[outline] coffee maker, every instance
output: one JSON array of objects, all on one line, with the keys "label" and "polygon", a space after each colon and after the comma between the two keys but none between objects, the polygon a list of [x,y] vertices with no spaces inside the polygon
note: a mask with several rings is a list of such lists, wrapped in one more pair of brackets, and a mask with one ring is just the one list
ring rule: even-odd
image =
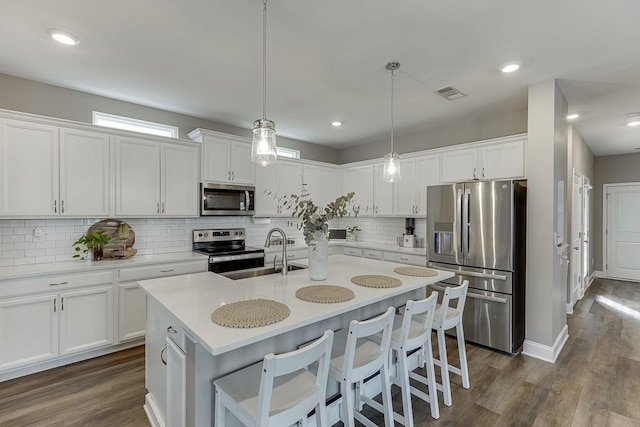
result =
[{"label": "coffee maker", "polygon": [[415,226],[415,218],[405,218],[405,232],[403,236],[403,247],[412,248],[417,246],[417,240],[414,234]]}]

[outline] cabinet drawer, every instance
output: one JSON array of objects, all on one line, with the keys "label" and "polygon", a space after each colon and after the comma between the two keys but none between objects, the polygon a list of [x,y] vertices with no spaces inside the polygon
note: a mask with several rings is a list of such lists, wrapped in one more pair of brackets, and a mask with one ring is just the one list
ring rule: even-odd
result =
[{"label": "cabinet drawer", "polygon": [[157,278],[187,274],[200,272],[204,272],[208,270],[208,259],[203,259],[201,260],[175,263],[159,264],[151,266],[120,269],[119,274],[119,282],[126,282]]},{"label": "cabinet drawer", "polygon": [[383,259],[383,255],[382,251],[377,250],[365,249],[363,251],[363,256],[366,258],[381,260]]},{"label": "cabinet drawer", "polygon": [[415,265],[422,266],[426,266],[426,256],[409,254],[405,254],[392,252],[384,252],[384,260],[394,262]]},{"label": "cabinet drawer", "polygon": [[329,255],[341,254],[345,253],[343,251],[343,247],[341,246],[329,246],[328,251]]},{"label": "cabinet drawer", "polygon": [[347,255],[362,257],[363,255],[363,250],[359,248],[344,247],[344,254]]},{"label": "cabinet drawer", "polygon": [[46,292],[58,292],[75,288],[98,285],[113,284],[113,274],[111,270],[88,273],[64,274],[28,278],[0,281],[0,297],[8,297]]},{"label": "cabinet drawer", "polygon": [[[303,248],[305,249],[287,250],[287,260],[290,261],[292,260],[308,258],[308,248]],[[275,258],[275,262],[279,263],[282,262],[282,253],[283,252],[279,251],[274,253],[265,254],[265,264],[273,263]]]}]

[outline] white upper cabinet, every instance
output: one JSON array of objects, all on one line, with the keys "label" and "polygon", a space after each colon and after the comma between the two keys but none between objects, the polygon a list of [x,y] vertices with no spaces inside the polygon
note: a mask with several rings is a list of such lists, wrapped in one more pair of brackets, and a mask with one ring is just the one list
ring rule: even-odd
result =
[{"label": "white upper cabinet", "polygon": [[423,216],[426,214],[426,187],[430,185],[436,185],[440,184],[440,159],[438,155],[424,156],[401,160],[401,180],[396,184],[395,191],[395,215],[404,217]]},{"label": "white upper cabinet", "polygon": [[323,183],[322,177],[323,173],[322,167],[314,165],[303,165],[303,178],[306,189],[309,193],[311,200],[318,206],[323,207],[322,193]]},{"label": "white upper cabinet", "polygon": [[77,216],[108,216],[110,212],[110,179],[111,175],[110,152],[110,137],[106,134],[88,131],[60,128],[60,213],[64,215]]},{"label": "white upper cabinet", "polygon": [[376,208],[374,204],[374,165],[366,165],[362,166],[356,166],[343,169],[343,190],[344,194],[351,192],[355,192],[353,204],[359,209],[359,216],[374,216]]},{"label": "white upper cabinet", "polygon": [[[54,216],[59,214],[59,183],[58,128],[54,126],[10,120],[0,120],[0,214],[4,216]],[[85,172],[90,173],[92,169],[88,168]]]},{"label": "white upper cabinet", "polygon": [[338,187],[338,178],[339,174],[337,169],[329,167],[322,167],[322,189],[321,204],[324,208],[327,204],[336,200],[336,198],[342,195]]},{"label": "white upper cabinet", "polygon": [[246,139],[239,137],[201,129],[197,129],[188,134],[189,138],[202,143],[202,180],[207,181],[242,184],[254,184],[255,180],[254,170],[254,166],[251,162],[251,143]]},{"label": "white upper cabinet", "polygon": [[2,168],[0,179],[1,187],[0,216],[74,216],[78,217],[97,216],[109,216],[110,210],[110,138],[107,134],[11,120],[1,120],[0,145]]},{"label": "white upper cabinet", "polygon": [[292,194],[300,194],[302,189],[303,169],[303,165],[299,163],[279,160],[276,163],[265,166],[256,166],[256,173],[255,208],[256,216],[290,216],[292,212],[283,207],[278,200],[283,196],[289,196]]},{"label": "white upper cabinet", "polygon": [[116,216],[198,216],[198,150],[196,146],[166,143],[144,138],[117,137],[115,145],[116,183]]},{"label": "white upper cabinet", "polygon": [[496,142],[490,142],[477,147],[444,152],[442,155],[443,183],[451,183],[461,181],[479,179],[495,179],[522,178],[526,177],[525,166],[525,152],[526,136],[517,136],[506,141]]},{"label": "white upper cabinet", "polygon": [[374,166],[373,182],[374,190],[374,214],[378,216],[393,216],[393,191],[394,183],[386,182],[382,179],[384,165],[381,163]]}]

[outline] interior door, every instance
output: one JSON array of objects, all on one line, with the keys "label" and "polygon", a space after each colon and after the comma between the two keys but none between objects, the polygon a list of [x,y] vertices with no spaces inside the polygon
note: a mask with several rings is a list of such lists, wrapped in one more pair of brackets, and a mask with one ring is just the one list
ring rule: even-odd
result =
[{"label": "interior door", "polygon": [[571,273],[569,284],[569,303],[572,307],[581,296],[582,272],[581,262],[582,246],[581,242],[582,240],[581,234],[582,226],[582,195],[581,176],[574,169],[573,176],[571,222],[571,261],[569,266]]},{"label": "interior door", "polygon": [[608,186],[607,196],[607,262],[606,267],[607,277],[636,281],[640,281],[640,221],[637,220],[637,216],[640,211],[640,184]]},{"label": "interior door", "polygon": [[475,267],[509,271],[513,269],[512,237],[513,225],[513,183],[509,181],[480,181],[465,184],[463,203],[463,221],[462,228],[465,257],[465,265]]},{"label": "interior door", "polygon": [[589,243],[591,239],[591,216],[590,212],[591,201],[590,203],[592,187],[589,178],[583,175],[582,210],[583,210],[582,221],[582,264],[582,283],[581,296],[583,296],[588,285],[590,276],[591,254]]}]

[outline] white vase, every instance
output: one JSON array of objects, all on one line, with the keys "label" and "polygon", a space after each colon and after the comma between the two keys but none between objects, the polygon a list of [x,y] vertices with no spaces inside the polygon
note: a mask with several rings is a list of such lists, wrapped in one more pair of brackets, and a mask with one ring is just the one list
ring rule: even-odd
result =
[{"label": "white vase", "polygon": [[328,241],[322,231],[314,233],[314,238],[309,247],[309,275],[311,280],[317,281],[326,280],[328,273]]}]

